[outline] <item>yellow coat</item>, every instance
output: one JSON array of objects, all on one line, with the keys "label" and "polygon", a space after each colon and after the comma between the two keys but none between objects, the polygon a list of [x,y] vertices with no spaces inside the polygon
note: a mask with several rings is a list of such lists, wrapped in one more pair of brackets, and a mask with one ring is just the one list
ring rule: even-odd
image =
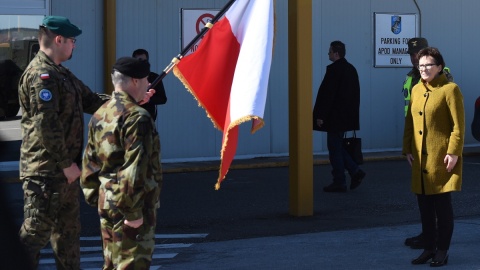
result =
[{"label": "yellow coat", "polygon": [[[464,141],[465,126],[463,97],[459,88],[455,83],[449,81],[443,73],[428,83],[422,81],[412,89],[410,104],[405,121],[405,125],[403,141],[403,154],[411,153],[413,155],[411,188],[413,193],[429,195],[461,190],[462,178],[462,156]],[[459,157],[456,165],[451,172],[447,172],[444,160],[446,154],[453,154]],[[424,194],[422,190],[422,180],[424,188]]]}]

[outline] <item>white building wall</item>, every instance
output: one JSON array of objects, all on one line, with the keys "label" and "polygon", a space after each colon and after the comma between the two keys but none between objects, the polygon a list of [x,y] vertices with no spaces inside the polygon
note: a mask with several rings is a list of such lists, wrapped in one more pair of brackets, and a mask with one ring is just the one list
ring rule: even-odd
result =
[{"label": "white building wall", "polygon": [[90,0],[85,1],[65,0],[51,0],[51,11],[50,15],[65,16],[82,30],[82,34],[77,37],[72,59],[63,63],[63,65],[71,69],[72,72],[95,92],[104,92],[103,75],[104,77],[103,58],[103,6],[102,1]]},{"label": "white building wall", "polygon": [[[48,15],[66,16],[74,24],[78,26],[82,30],[82,34],[77,37],[72,59],[62,64],[68,68],[93,91],[101,93],[105,92],[104,86],[103,43],[104,30],[103,27],[103,1],[93,0],[85,0],[81,1],[69,0],[50,0],[51,4],[51,13]],[[87,126],[91,116],[85,113],[84,118],[84,144],[87,140]]]},{"label": "white building wall", "polygon": [[[149,52],[152,69],[160,73],[181,50],[180,44],[180,8],[220,9],[227,1],[142,1],[142,6],[127,0],[117,0],[117,56],[131,55],[132,51],[137,48],[146,48]],[[220,153],[222,133],[214,128],[212,123],[202,108],[198,107],[197,102],[174,75],[172,71],[164,80],[168,100],[165,105],[158,106],[159,115],[157,119],[157,127],[160,133],[162,145],[162,159],[217,159]],[[253,135],[249,134],[251,126],[247,123],[240,126],[240,135],[237,155],[252,156],[271,154],[270,137],[272,133],[268,105],[265,117],[266,126]],[[285,87],[277,89],[286,94]],[[289,124],[284,120],[284,125]]]},{"label": "white building wall", "polygon": [[[387,1],[381,0],[361,1],[341,0],[339,1],[313,1],[314,33],[313,41],[314,75],[314,87],[313,92],[315,97],[327,66],[330,62],[327,55],[329,44],[332,40],[342,40],[346,45],[347,51],[346,58],[355,65],[359,73],[361,85],[361,131],[357,134],[363,138],[363,148],[367,151],[373,151],[391,149],[401,149],[402,143],[404,117],[402,85],[409,68],[373,68],[374,55],[373,44],[374,35],[373,28],[373,13],[378,12],[407,13],[419,14],[414,1]],[[471,135],[470,124],[473,118],[473,100],[480,95],[480,91],[476,90],[473,85],[477,69],[472,63],[480,59],[479,51],[474,49],[480,38],[477,34],[480,23],[475,18],[474,13],[480,6],[480,2],[476,1],[421,0],[417,2],[421,11],[420,24],[420,32],[422,36],[428,39],[430,46],[438,47],[442,53],[448,66],[451,70],[464,95],[466,116],[466,145],[477,144]],[[314,132],[314,152],[325,151],[326,147],[326,138],[325,134]]]},{"label": "white building wall", "polygon": [[[342,40],[347,46],[347,59],[357,67],[360,77],[362,95],[361,100],[361,130],[358,134],[362,137],[364,151],[374,151],[400,149],[403,135],[403,95],[401,91],[404,79],[409,68],[373,68],[373,12],[419,13],[413,0],[396,1],[374,0],[313,0],[312,4],[313,22],[313,86],[311,90],[313,94],[312,106],[326,67],[330,63],[327,56],[329,43],[334,40]],[[480,1],[474,0],[453,1],[449,0],[417,0],[421,13],[421,34],[428,39],[430,44],[439,48],[452,72],[464,95],[466,115],[466,145],[478,145],[471,135],[470,126],[473,116],[473,102],[480,92],[474,86],[480,54],[476,47],[480,40],[478,33],[480,23],[476,18],[476,11],[480,10]],[[137,47],[149,50],[152,69],[160,73],[180,50],[180,8],[220,9],[228,0],[138,0],[117,0],[117,57],[128,55]],[[203,159],[215,159],[219,157],[222,134],[215,129],[203,110],[173,74],[168,74],[164,81],[168,98],[167,104],[160,106],[157,124],[161,137],[163,161]],[[249,134],[250,127],[248,123],[241,126],[237,158],[257,156],[279,155],[288,154],[288,20],[287,16],[288,0],[276,0],[276,40],[265,117],[266,126],[253,135]],[[65,15],[74,23],[80,26],[84,32],[79,38],[73,59],[65,63],[81,79],[94,90],[102,89],[103,85],[103,56],[102,1],[94,0],[75,1],[71,0],[51,0],[51,15]],[[314,153],[327,152],[324,133],[314,132]]]}]

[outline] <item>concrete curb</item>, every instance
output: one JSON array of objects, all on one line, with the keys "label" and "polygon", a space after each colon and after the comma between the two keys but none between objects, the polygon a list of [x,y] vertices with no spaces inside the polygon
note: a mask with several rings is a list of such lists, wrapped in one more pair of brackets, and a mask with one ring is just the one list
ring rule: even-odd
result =
[{"label": "concrete curb", "polygon": [[[276,161],[272,161],[268,159],[263,159],[259,160],[253,159],[246,161],[238,161],[238,163],[233,163],[230,167],[231,170],[251,169],[264,168],[284,167],[288,167],[289,165],[288,157],[281,158],[271,158],[274,159],[279,159]],[[191,172],[210,171],[214,171],[219,169],[219,161],[218,164],[199,164],[194,162],[194,163],[189,165],[183,166],[177,164],[173,166],[166,164],[163,165],[164,167],[163,173],[180,173]],[[374,161],[397,160],[403,160],[405,156],[399,155],[397,156],[390,156],[364,157],[364,162]],[[325,158],[314,158],[313,165],[322,165],[329,164],[329,160]]]},{"label": "concrete curb", "polygon": [[[230,167],[231,170],[254,169],[264,168],[285,167],[289,167],[289,156],[285,157],[257,158],[239,160],[235,160]],[[218,161],[202,161],[198,162],[168,163],[161,164],[163,165],[163,174],[213,171],[219,170],[220,162]],[[376,153],[364,153],[364,162],[396,160],[403,160],[406,158],[399,152],[380,152]],[[19,181],[18,177],[14,175],[19,173],[14,171],[1,172],[0,170],[0,177],[3,182],[10,183],[20,182]],[[329,164],[328,156],[323,155],[321,156],[315,156],[313,160],[313,165],[322,165]],[[480,155],[480,148],[470,148],[462,154],[465,156],[476,156]]]}]

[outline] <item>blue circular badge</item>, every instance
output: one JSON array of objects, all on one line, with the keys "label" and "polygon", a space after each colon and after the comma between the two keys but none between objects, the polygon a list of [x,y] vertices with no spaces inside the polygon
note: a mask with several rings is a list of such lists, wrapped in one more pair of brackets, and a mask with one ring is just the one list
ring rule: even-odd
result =
[{"label": "blue circular badge", "polygon": [[49,101],[51,100],[53,96],[50,90],[46,89],[42,89],[39,93],[39,98],[44,101]]}]

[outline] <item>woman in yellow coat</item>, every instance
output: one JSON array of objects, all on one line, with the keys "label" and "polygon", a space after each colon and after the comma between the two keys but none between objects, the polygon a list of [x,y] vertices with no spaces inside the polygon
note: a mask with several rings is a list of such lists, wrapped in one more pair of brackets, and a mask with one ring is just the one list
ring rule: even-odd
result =
[{"label": "woman in yellow coat", "polygon": [[451,198],[451,192],[461,190],[462,178],[462,156],[465,127],[463,97],[459,88],[455,83],[448,81],[443,71],[445,63],[441,54],[436,48],[428,47],[418,52],[421,80],[412,90],[410,105],[405,121],[405,127],[403,141],[403,152],[412,168],[412,180],[411,184],[412,192],[416,193],[420,211],[423,231],[425,235],[426,245],[422,254],[417,258],[412,260],[412,264],[425,264],[431,259],[430,266],[442,266],[448,263],[448,253],[454,226]]}]

